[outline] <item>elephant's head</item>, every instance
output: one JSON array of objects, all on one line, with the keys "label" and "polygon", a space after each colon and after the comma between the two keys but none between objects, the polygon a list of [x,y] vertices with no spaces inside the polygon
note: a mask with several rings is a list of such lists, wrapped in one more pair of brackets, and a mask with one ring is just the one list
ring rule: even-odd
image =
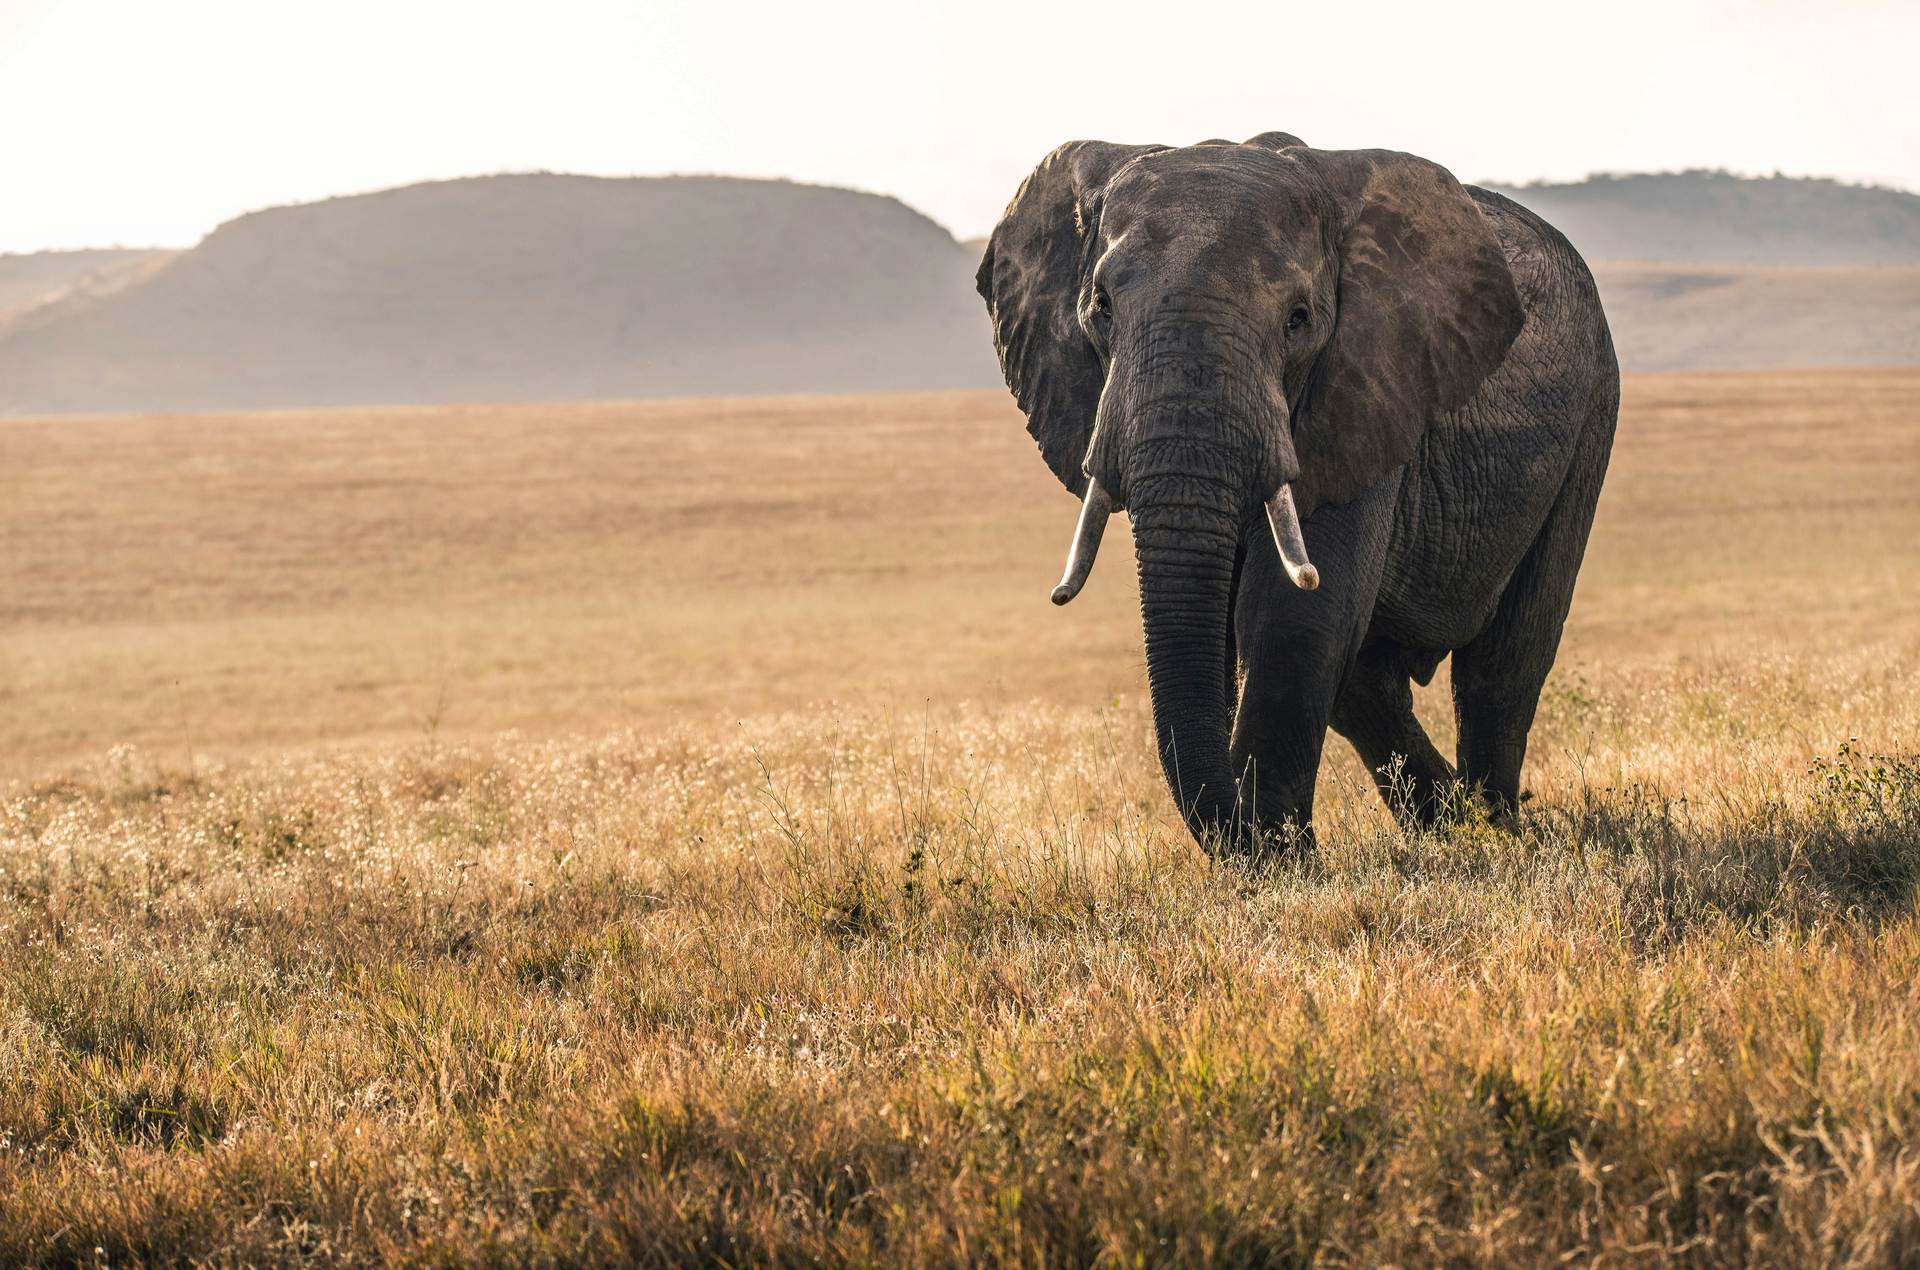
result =
[{"label": "elephant's head", "polygon": [[1028,176],[993,233],[978,275],[1006,378],[1053,473],[1084,501],[1066,575],[1053,597],[1065,604],[1086,580],[1106,517],[1124,507],[1133,519],[1156,735],[1167,778],[1188,825],[1203,842],[1238,842],[1244,830],[1229,755],[1227,633],[1242,532],[1264,513],[1291,579],[1306,590],[1319,584],[1298,523],[1322,505],[1348,502],[1404,465],[1434,417],[1464,403],[1503,358],[1523,322],[1520,302],[1499,244],[1464,189],[1441,167],[1399,152],[1313,150],[1287,134],[1268,133],[1243,144],[1210,143],[1184,148],[1072,142],[1054,151]]}]

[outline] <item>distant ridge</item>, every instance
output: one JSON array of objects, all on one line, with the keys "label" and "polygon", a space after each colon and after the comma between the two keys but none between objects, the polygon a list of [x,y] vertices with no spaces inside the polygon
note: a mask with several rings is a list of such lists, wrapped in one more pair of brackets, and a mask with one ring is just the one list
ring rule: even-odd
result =
[{"label": "distant ridge", "polygon": [[[223,224],[191,251],[50,253],[0,257],[0,414],[998,387],[986,317],[971,284],[980,251],[894,198],[828,187],[711,176],[615,179],[535,173],[437,182],[256,212]],[[1828,181],[1689,171],[1504,189],[1565,231],[1592,264],[1628,370],[1920,364],[1920,195]]]},{"label": "distant ridge", "polygon": [[1920,362],[1920,194],[1818,178],[1745,178],[1718,171],[1595,176],[1579,183],[1492,187],[1535,210],[1562,231],[1587,258],[1596,276],[1623,366],[1632,370],[1898,365]]},{"label": "distant ridge", "polygon": [[1689,264],[1783,266],[1839,266],[1920,265],[1920,195],[1883,187],[1849,185],[1826,178],[1746,178],[1719,171],[1694,170],[1682,172],[1593,176],[1579,183],[1489,187],[1535,210],[1557,226],[1590,259]]},{"label": "distant ridge", "polygon": [[540,174],[470,178],[272,209],[233,219],[135,284],[102,295],[77,293],[0,322],[0,411],[27,412],[176,409],[986,386],[998,381],[986,325],[970,286],[975,260],[937,224],[893,198],[827,187],[722,177],[602,178]]},{"label": "distant ridge", "polygon": [[0,325],[23,309],[51,301],[78,287],[100,287],[126,275],[129,268],[161,262],[175,253],[166,250],[111,248],[12,254],[0,253]]}]

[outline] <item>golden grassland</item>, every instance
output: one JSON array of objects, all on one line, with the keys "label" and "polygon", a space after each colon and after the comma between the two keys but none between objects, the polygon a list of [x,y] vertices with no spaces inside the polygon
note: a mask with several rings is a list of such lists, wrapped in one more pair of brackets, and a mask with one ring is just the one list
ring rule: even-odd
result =
[{"label": "golden grassland", "polygon": [[[131,743],[174,765],[320,747],[490,736],[511,727],[536,736],[626,728],[700,731],[833,700],[917,711],[927,702],[1012,705],[1035,697],[1081,707],[1141,689],[1140,635],[1124,528],[1086,594],[1064,610],[1045,603],[1065,553],[1076,507],[1046,472],[1005,393],[0,421],[0,776],[21,779]],[[1630,378],[1618,449],[1562,661],[1596,671],[1768,644],[1813,654],[1912,634],[1919,614],[1920,371]]]},{"label": "golden grassland", "polygon": [[[0,1261],[207,1260],[1330,1262],[1895,1262],[1920,1245],[1920,553],[1920,371],[1662,376],[1629,380],[1616,458],[1564,650],[1537,725],[1518,832],[1463,818],[1426,835],[1392,826],[1345,745],[1329,746],[1317,859],[1265,870],[1208,863],[1174,822],[1152,758],[1123,534],[1075,606],[1045,604],[1073,513],[994,394],[0,422]],[[1440,684],[1421,703],[1444,749],[1450,733]]]}]

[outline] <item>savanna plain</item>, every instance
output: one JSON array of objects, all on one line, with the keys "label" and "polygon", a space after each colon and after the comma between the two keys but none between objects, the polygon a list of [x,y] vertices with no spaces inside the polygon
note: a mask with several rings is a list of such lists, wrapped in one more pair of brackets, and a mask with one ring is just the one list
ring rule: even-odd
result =
[{"label": "savanna plain", "polygon": [[[1074,606],[1046,604],[1074,516],[1000,393],[0,420],[0,1263],[387,1261],[427,1262],[1888,1264],[1920,1253],[1920,370],[1630,376],[1612,470],[1558,666],[1540,706],[1518,824],[1397,828],[1343,741],[1328,744],[1315,858],[1263,867],[1208,861],[1182,832],[1156,772],[1124,527]],[[1444,751],[1452,742],[1444,670],[1419,707]]]}]

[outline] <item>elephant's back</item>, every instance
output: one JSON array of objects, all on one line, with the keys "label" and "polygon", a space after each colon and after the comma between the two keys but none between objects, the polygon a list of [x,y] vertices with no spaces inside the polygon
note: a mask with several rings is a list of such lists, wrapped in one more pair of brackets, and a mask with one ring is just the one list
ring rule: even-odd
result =
[{"label": "elephant's back", "polygon": [[1468,191],[1500,242],[1535,336],[1535,352],[1553,350],[1569,361],[1584,363],[1598,378],[1610,374],[1617,380],[1610,333],[1595,280],[1583,256],[1557,228],[1529,208],[1494,191],[1468,185]]},{"label": "elephant's back", "polygon": [[1563,235],[1528,209],[1492,191],[1467,187],[1505,253],[1526,315],[1523,327],[1501,365],[1466,406],[1434,420],[1404,480],[1376,621],[1386,633],[1409,647],[1451,651],[1473,638],[1490,618],[1511,575],[1537,536],[1562,488],[1584,429],[1601,413],[1610,429],[1618,391],[1618,369],[1597,288],[1583,259]]}]

